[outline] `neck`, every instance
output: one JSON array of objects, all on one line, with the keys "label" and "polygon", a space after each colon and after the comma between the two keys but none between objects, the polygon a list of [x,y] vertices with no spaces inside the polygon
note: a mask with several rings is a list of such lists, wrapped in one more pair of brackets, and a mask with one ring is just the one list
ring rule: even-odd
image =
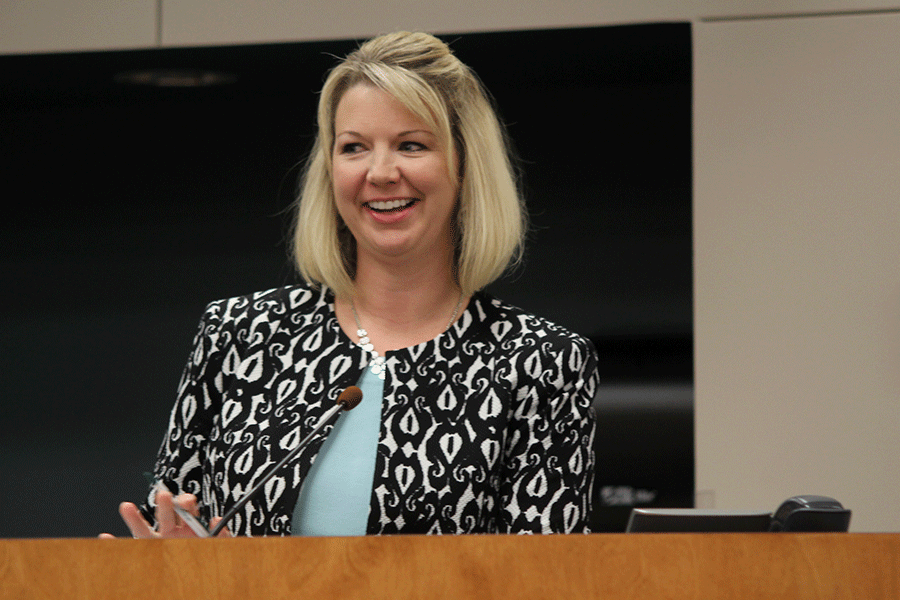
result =
[{"label": "neck", "polygon": [[381,352],[407,347],[432,339],[447,329],[456,306],[460,306],[455,317],[464,309],[466,301],[453,277],[451,267],[439,268],[434,265],[430,268],[419,267],[404,269],[393,263],[390,269],[364,262],[358,264],[353,298],[339,298],[336,302],[337,315],[342,327],[351,339],[356,341],[356,325],[351,306],[355,306],[362,327],[366,329],[375,348]]}]

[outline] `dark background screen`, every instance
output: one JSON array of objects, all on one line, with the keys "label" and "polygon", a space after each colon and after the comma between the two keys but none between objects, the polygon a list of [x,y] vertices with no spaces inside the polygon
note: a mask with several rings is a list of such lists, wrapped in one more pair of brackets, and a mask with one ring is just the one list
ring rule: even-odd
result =
[{"label": "dark background screen", "polygon": [[[65,537],[127,532],[115,512],[119,500],[142,500],[147,485],[141,474],[152,466],[198,320],[207,301],[295,282],[285,242],[300,163],[311,146],[317,93],[327,69],[357,45],[353,41],[0,57],[0,173],[8,201],[0,227],[0,264],[5,284],[0,318],[0,537]],[[532,227],[524,266],[490,288],[493,294],[590,337],[600,352],[603,386],[598,402],[598,471],[595,528],[620,531],[631,506],[690,506],[693,490],[691,232],[691,49],[688,23],[443,36],[493,93],[521,160]],[[149,68],[210,69],[236,76],[230,83],[214,87],[164,88],[117,84],[116,74]]]}]

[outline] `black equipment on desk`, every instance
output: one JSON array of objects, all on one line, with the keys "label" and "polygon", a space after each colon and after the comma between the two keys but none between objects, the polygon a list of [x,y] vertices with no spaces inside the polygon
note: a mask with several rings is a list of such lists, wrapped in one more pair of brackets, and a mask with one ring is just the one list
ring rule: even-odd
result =
[{"label": "black equipment on desk", "polygon": [[774,515],[765,511],[736,511],[697,509],[632,509],[626,531],[631,533],[716,532],[848,532],[851,512],[833,498],[814,495],[802,495],[793,497],[783,502]]},{"label": "black equipment on desk", "polygon": [[774,514],[769,531],[778,532],[844,532],[848,531],[852,511],[843,507],[840,502],[830,497],[811,495],[794,496],[785,501]]}]

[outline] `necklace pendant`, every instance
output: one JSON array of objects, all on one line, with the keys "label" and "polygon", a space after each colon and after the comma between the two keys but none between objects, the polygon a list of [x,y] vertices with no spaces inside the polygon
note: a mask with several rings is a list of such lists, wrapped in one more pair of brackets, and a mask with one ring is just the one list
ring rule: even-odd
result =
[{"label": "necklace pendant", "polygon": [[372,358],[369,363],[369,368],[371,372],[382,380],[384,380],[386,371],[385,358],[374,351],[372,353]]},{"label": "necklace pendant", "polygon": [[[367,332],[361,325],[358,314],[351,298],[350,305],[357,328],[358,346],[371,356],[368,366],[372,374],[376,375],[380,380],[385,380],[386,368],[385,358],[381,356],[375,351]],[[449,322],[444,331],[447,331],[454,324],[463,300],[462,290]]]}]

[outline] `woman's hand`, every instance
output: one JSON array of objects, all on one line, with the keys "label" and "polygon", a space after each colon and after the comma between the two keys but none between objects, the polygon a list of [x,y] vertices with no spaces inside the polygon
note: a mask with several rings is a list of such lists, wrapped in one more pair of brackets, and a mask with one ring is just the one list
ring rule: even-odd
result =
[{"label": "woman's hand", "polygon": [[[199,514],[197,499],[193,494],[182,494],[175,498],[168,490],[159,490],[156,494],[156,505],[155,515],[158,526],[155,530],[146,520],[136,505],[129,502],[123,502],[119,507],[119,512],[134,538],[148,539],[167,538],[191,538],[197,536],[175,511],[175,504],[195,516]],[[226,528],[221,531],[218,537],[232,537]],[[115,537],[111,534],[103,533],[99,537],[103,539],[110,539]],[[211,523],[210,529],[216,526],[220,518],[216,517]]]}]

